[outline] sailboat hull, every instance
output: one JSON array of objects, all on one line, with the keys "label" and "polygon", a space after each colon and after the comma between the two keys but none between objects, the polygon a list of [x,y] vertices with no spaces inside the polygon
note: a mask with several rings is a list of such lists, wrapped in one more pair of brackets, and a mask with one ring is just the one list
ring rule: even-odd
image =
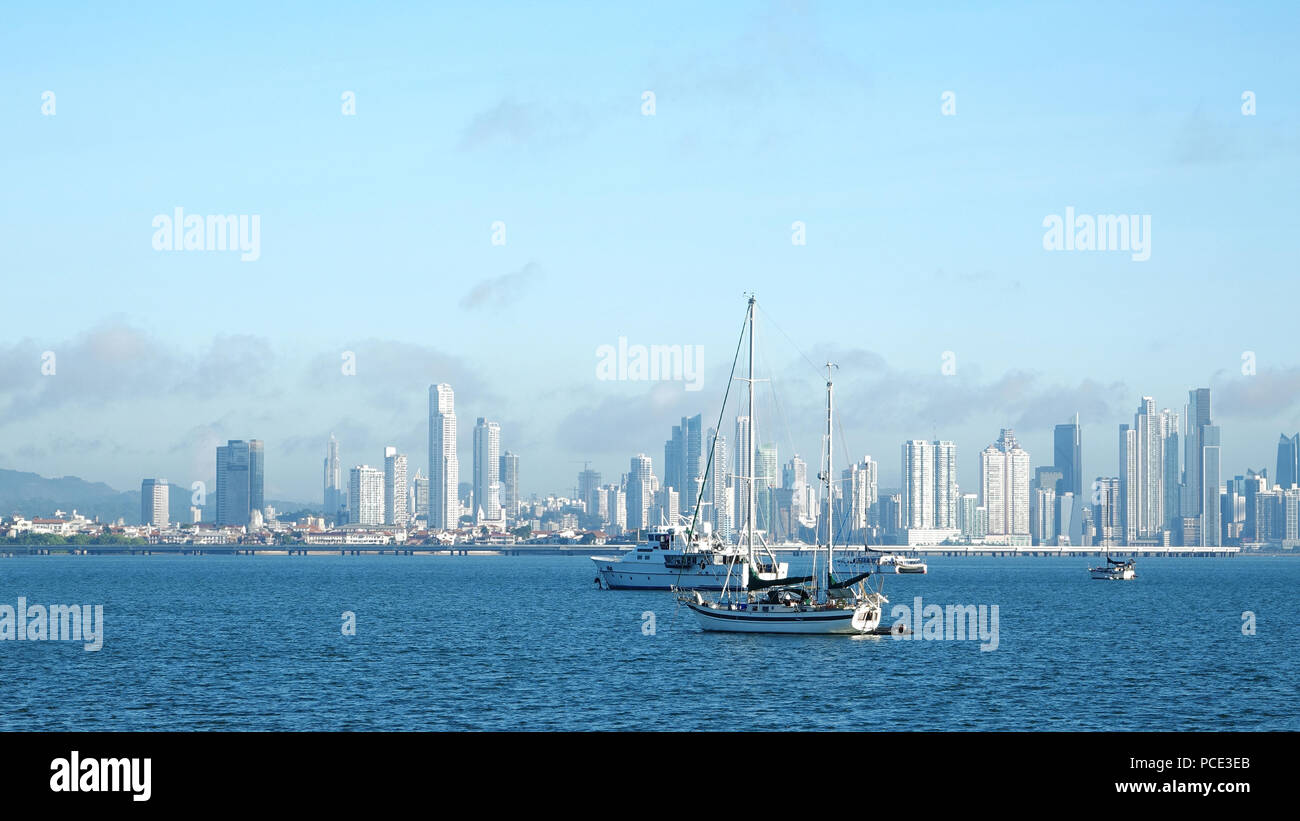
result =
[{"label": "sailboat hull", "polygon": [[720,632],[800,634],[861,634],[873,632],[880,622],[880,610],[874,607],[836,608],[821,610],[802,610],[776,605],[766,610],[751,604],[744,610],[721,607],[715,608],[691,602],[686,602],[704,630]]}]

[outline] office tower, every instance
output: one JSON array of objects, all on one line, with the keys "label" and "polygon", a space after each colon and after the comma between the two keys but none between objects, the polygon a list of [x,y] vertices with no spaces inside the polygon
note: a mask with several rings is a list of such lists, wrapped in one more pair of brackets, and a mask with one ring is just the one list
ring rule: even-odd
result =
[{"label": "office tower", "polygon": [[1281,434],[1277,450],[1277,467],[1274,479],[1278,487],[1285,489],[1300,484],[1300,432],[1292,437]]},{"label": "office tower", "polygon": [[323,503],[325,518],[334,518],[344,501],[341,480],[341,468],[339,452],[339,443],[331,433],[327,446],[327,451],[323,465]]},{"label": "office tower", "polygon": [[412,516],[424,518],[427,522],[429,511],[429,492],[430,488],[428,478],[424,476],[423,471],[418,469],[412,481]]},{"label": "office tower", "polygon": [[626,493],[617,485],[612,484],[603,489],[606,496],[605,506],[608,511],[608,525],[613,529],[620,532],[627,529],[627,514]]},{"label": "office tower", "polygon": [[709,473],[710,497],[712,502],[713,520],[713,530],[724,542],[731,542],[735,512],[733,507],[732,490],[730,470],[731,466],[730,457],[725,436],[715,436],[713,447],[713,464]]},{"label": "office tower", "polygon": [[1097,545],[1102,546],[1118,546],[1121,542],[1123,528],[1121,510],[1121,483],[1119,477],[1098,477],[1094,484],[1094,505],[1093,522],[1096,529]]},{"label": "office tower", "polygon": [[384,474],[379,469],[364,465],[359,465],[351,469],[349,487],[349,523],[370,526],[383,525],[384,507]]},{"label": "office tower", "polygon": [[1119,448],[1120,516],[1123,541],[1119,544],[1130,545],[1135,543],[1137,538],[1138,516],[1138,446],[1137,431],[1127,424],[1121,424],[1119,428]]},{"label": "office tower", "polygon": [[1056,489],[1058,496],[1066,492],[1072,492],[1077,499],[1083,496],[1083,477],[1081,459],[1081,430],[1076,413],[1073,422],[1056,425],[1054,429],[1054,466],[1060,470],[1062,475],[1060,483]]},{"label": "office tower", "polygon": [[165,529],[169,523],[169,486],[166,479],[149,478],[143,480],[141,491],[141,503],[142,507],[141,518],[142,524]]},{"label": "office tower", "polygon": [[978,495],[974,493],[965,493],[960,496],[959,503],[959,527],[964,537],[973,537],[977,521]]},{"label": "office tower", "polygon": [[1030,455],[1020,447],[1011,429],[1002,429],[998,440],[982,451],[980,456],[981,502],[988,515],[988,536],[1030,536]]},{"label": "office tower", "polygon": [[[1165,484],[1166,444],[1170,442],[1171,425],[1176,435],[1178,428],[1178,414],[1167,410],[1156,413],[1156,400],[1144,395],[1134,416],[1136,483],[1135,502],[1136,522],[1133,528],[1136,538],[1146,540],[1159,539],[1170,520],[1165,511],[1166,491]],[[1168,476],[1166,480],[1173,484],[1176,473]],[[1177,448],[1177,437],[1172,442]],[[1170,491],[1168,498],[1174,498]]]},{"label": "office tower", "polygon": [[226,446],[218,446],[216,450],[216,525],[221,526],[247,526],[252,508],[250,504],[250,448],[248,442],[241,440],[229,440]]},{"label": "office tower", "polygon": [[847,520],[847,536],[869,527],[872,508],[878,503],[878,465],[868,454],[862,461],[851,465],[842,471],[842,483],[843,493],[848,497],[843,516],[837,515],[836,522]]},{"label": "office tower", "polygon": [[474,428],[473,441],[473,500],[475,521],[479,523],[487,521],[495,522],[501,520],[500,481],[500,424],[479,417]]},{"label": "office tower", "polygon": [[589,514],[595,513],[599,506],[597,497],[601,482],[601,474],[597,471],[586,469],[578,473],[578,484],[577,489],[578,499],[583,502]]},{"label": "office tower", "polygon": [[1056,504],[1056,536],[1058,545],[1083,545],[1083,523],[1080,509],[1075,496],[1071,491],[1057,495]]},{"label": "office tower", "polygon": [[775,509],[774,491],[778,486],[778,452],[775,444],[767,444],[760,447],[757,456],[755,479],[756,529],[771,532],[774,523]]},{"label": "office tower", "polygon": [[680,513],[680,494],[673,488],[669,486],[664,486],[655,492],[650,515],[650,526],[677,525]]},{"label": "office tower", "polygon": [[735,504],[733,510],[733,528],[738,533],[743,533],[747,530],[751,504],[750,497],[752,490],[749,480],[751,474],[754,455],[750,437],[750,421],[748,416],[738,416],[736,420],[736,443],[734,451],[735,471]]},{"label": "office tower", "polygon": [[1243,542],[1260,543],[1265,541],[1268,528],[1266,523],[1267,515],[1263,497],[1268,492],[1268,484],[1266,476],[1253,470],[1248,470],[1243,482],[1244,492],[1245,524],[1242,535]]},{"label": "office tower", "polygon": [[904,529],[920,529],[933,528],[935,520],[935,464],[933,443],[921,440],[909,440],[902,445],[902,516]]},{"label": "office tower", "polygon": [[1031,496],[1031,535],[1036,545],[1052,545],[1056,538],[1056,496],[1053,482],[1052,486],[1035,488]]},{"label": "office tower", "polygon": [[665,444],[664,485],[678,490],[684,512],[692,511],[700,492],[703,470],[703,455],[702,414],[691,417],[681,417],[681,424],[673,427],[671,437]]},{"label": "office tower", "polygon": [[1163,432],[1163,446],[1164,462],[1162,472],[1163,494],[1163,528],[1173,536],[1179,531],[1182,512],[1181,463],[1182,450],[1180,438],[1180,414],[1166,408],[1161,413],[1161,428]]},{"label": "office tower", "polygon": [[389,446],[385,448],[384,473],[384,523],[397,527],[404,527],[408,520],[407,504],[408,500],[407,479],[407,457],[403,454],[398,454],[395,447]]},{"label": "office tower", "polygon": [[249,505],[250,511],[256,511],[260,512],[265,508],[264,489],[264,446],[262,440],[249,440]]},{"label": "office tower", "polygon": [[654,478],[651,458],[642,453],[632,457],[627,482],[627,514],[627,530],[632,531],[644,530],[652,524],[648,515],[653,499],[653,482]]},{"label": "office tower", "polygon": [[1203,466],[1202,461],[1204,443],[1201,430],[1211,424],[1210,409],[1210,392],[1208,388],[1189,390],[1189,400],[1185,416],[1185,453],[1184,472],[1186,492],[1183,498],[1183,515],[1200,517],[1205,495],[1202,491]]},{"label": "office tower", "polygon": [[429,463],[430,497],[429,526],[431,530],[455,530],[459,524],[459,476],[457,446],[457,428],[454,407],[454,393],[450,385],[444,383],[431,386],[429,390]]},{"label": "office tower", "polygon": [[502,506],[507,517],[513,519],[519,515],[519,456],[512,452],[508,451],[500,458],[499,475],[502,489],[501,494]]},{"label": "office tower", "polygon": [[957,483],[956,446],[954,442],[942,440],[932,442],[934,457],[934,527],[945,529],[957,529],[956,499],[958,494]]},{"label": "office tower", "polygon": [[[1201,546],[1220,546],[1222,541],[1219,497],[1220,493],[1220,430],[1218,425],[1202,425],[1199,431],[1201,446],[1200,462],[1201,466],[1200,485],[1202,496],[1201,503],[1200,532]],[[1208,389],[1206,391],[1207,415],[1208,413]]]}]

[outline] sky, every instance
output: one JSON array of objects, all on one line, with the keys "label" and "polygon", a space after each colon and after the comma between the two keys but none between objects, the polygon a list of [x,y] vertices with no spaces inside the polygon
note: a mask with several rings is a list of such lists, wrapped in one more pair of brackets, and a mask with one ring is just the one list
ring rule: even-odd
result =
[{"label": "sky", "polygon": [[[664,441],[683,414],[716,423],[749,291],[759,298],[759,438],[817,465],[824,420],[822,362],[837,362],[838,463],[870,454],[881,463],[881,486],[897,485],[902,440],[933,437],[957,441],[960,484],[975,489],[978,452],[1012,426],[1035,466],[1051,464],[1051,426],[1081,414],[1085,476],[1116,474],[1117,425],[1130,421],[1143,395],[1181,412],[1189,389],[1210,386],[1226,475],[1273,465],[1278,432],[1300,430],[1300,356],[1296,349],[1300,149],[1300,10],[1292,3],[1198,4],[842,3],[484,4],[225,4],[209,6],[7,3],[0,43],[0,467],[137,487],[143,477],[212,481],[217,444],[234,437],[265,440],[267,498],[320,502],[325,440],[336,434],[344,464],[380,464],[389,443],[427,472],[428,385],[446,381],[456,390],[462,479],[470,480],[475,417],[501,422],[503,448],[520,454],[522,494],[570,493],[585,462],[611,482],[643,451],[661,473]],[[1149,216],[1150,259],[1119,251],[1046,251],[1044,219],[1074,213]],[[183,213],[258,217],[258,259],[223,250],[155,250],[155,218]],[[598,350],[623,338],[633,345],[692,345],[704,363],[700,382],[598,379]]]}]

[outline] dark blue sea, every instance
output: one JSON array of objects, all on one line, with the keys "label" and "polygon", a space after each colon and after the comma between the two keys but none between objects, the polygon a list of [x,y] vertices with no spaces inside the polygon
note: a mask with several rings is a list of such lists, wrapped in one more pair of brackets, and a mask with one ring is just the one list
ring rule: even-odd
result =
[{"label": "dark blue sea", "polygon": [[[571,557],[55,557],[0,559],[0,604],[103,604],[105,628],[102,650],[90,653],[74,642],[0,641],[0,730],[1227,730],[1300,730],[1296,701],[1300,670],[1300,558],[1141,559],[1133,582],[1091,581],[1085,559],[931,559],[929,575],[884,577],[891,604],[998,605],[998,649],[982,652],[978,640],[900,640],[888,637],[747,636],[704,633],[668,593],[598,591],[590,561]],[[356,615],[356,636],[341,633],[345,610]],[[1242,634],[1245,612],[1255,616],[1255,635]]]}]

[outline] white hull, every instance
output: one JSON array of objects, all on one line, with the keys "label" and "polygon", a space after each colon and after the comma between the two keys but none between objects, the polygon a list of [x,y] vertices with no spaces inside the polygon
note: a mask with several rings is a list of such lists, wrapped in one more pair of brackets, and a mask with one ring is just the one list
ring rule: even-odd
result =
[{"label": "white hull", "polygon": [[[746,589],[748,582],[748,565],[742,561],[731,565],[730,579],[728,584],[728,565],[722,563],[697,565],[685,569],[668,567],[658,556],[653,556],[659,560],[627,561],[612,557],[592,557],[602,586],[613,590],[653,590],[692,589],[719,591],[726,585],[733,590]],[[784,578],[788,573],[788,564],[780,563],[776,574],[766,573],[759,574],[765,579]]]},{"label": "white hull", "polygon": [[864,604],[855,608],[835,608],[822,610],[793,608],[782,605],[747,605],[744,610],[721,607],[715,608],[687,601],[687,606],[696,614],[702,628],[707,631],[751,633],[809,634],[817,635],[858,634],[870,633],[879,625],[881,614],[880,608]]},{"label": "white hull", "polygon": [[1112,571],[1105,569],[1091,569],[1092,578],[1098,580],[1131,580],[1136,578],[1136,571],[1131,568],[1127,568],[1119,571]]}]

